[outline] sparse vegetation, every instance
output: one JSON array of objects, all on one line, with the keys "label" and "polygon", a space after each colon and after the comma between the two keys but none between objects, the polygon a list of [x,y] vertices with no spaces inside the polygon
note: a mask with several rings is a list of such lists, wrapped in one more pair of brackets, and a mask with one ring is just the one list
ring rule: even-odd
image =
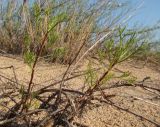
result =
[{"label": "sparse vegetation", "polygon": [[[145,34],[133,30],[129,31],[126,26],[119,23],[128,13],[127,7],[128,7],[127,3],[121,5],[115,0],[111,1],[105,0],[88,1],[74,0],[47,0],[42,2],[36,1],[31,4],[30,4],[25,0],[21,4],[16,1],[9,1],[6,8],[1,2],[2,7],[0,13],[1,17],[0,32],[1,36],[0,41],[0,52],[7,54],[15,54],[23,57],[24,63],[28,65],[30,69],[30,75],[29,82],[21,84],[17,79],[14,66],[6,67],[0,69],[13,69],[14,79],[8,77],[0,74],[0,77],[4,78],[3,87],[0,87],[0,113],[3,109],[3,113],[0,116],[0,126],[11,127],[15,126],[40,127],[44,127],[48,125],[57,127],[61,126],[68,127],[79,126],[83,127],[87,126],[75,121],[76,117],[80,117],[88,107],[97,105],[93,102],[109,104],[121,110],[126,111],[126,110],[114,104],[110,99],[111,98],[117,96],[114,94],[109,95],[104,91],[113,88],[117,88],[125,86],[135,87],[139,87],[144,90],[152,91],[152,93],[159,95],[160,90],[159,89],[147,86],[144,83],[147,78],[140,82],[136,80],[137,78],[128,71],[124,72],[117,76],[113,71],[117,65],[127,61],[129,59],[142,57],[149,54],[159,60],[159,50],[151,52],[148,41]],[[47,62],[65,64],[67,67],[58,81],[53,79],[53,82],[46,85],[38,84],[42,87],[35,88],[35,79],[36,67],[41,57]],[[72,79],[77,79],[82,76],[81,88],[77,89],[75,83],[73,89],[67,86]],[[84,71],[79,70],[77,66],[85,57],[88,57],[89,63]],[[158,127],[159,123],[128,111],[138,117],[146,120]],[[111,86],[110,87],[109,82],[115,79],[121,79]],[[112,15],[120,8],[123,12],[115,16]],[[97,61],[98,68],[94,68],[93,59]]]}]

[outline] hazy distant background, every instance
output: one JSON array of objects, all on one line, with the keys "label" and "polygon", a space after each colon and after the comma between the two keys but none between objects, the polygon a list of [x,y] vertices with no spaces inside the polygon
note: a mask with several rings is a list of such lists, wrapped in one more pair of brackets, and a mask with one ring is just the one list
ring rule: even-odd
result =
[{"label": "hazy distant background", "polygon": [[[138,7],[136,6],[143,2],[143,6],[137,10],[135,14],[127,23],[127,24],[129,27],[130,28],[135,28],[135,26],[138,27],[151,27],[156,25],[160,26],[160,0],[118,0],[116,1],[122,2],[126,2],[128,1],[133,8],[134,8]],[[160,31],[159,29],[155,31],[155,39],[160,39]],[[4,2],[2,3],[6,3],[10,0],[0,0]],[[30,4],[34,1],[36,0],[28,0]],[[17,1],[21,2],[24,0],[19,0]]]}]

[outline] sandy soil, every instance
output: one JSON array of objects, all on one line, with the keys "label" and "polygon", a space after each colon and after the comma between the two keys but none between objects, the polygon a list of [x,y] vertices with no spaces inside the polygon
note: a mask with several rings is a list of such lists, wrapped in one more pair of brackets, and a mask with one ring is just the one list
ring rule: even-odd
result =
[{"label": "sandy soil", "polygon": [[[117,88],[106,91],[107,94],[114,94],[118,95],[110,100],[117,106],[122,107],[122,110],[118,110],[115,106],[110,106],[112,105],[102,103],[102,104],[96,107],[90,107],[91,110],[87,110],[81,118],[77,118],[77,121],[82,122],[87,125],[91,127],[156,127],[155,123],[160,125],[160,96],[158,92],[156,95],[139,87],[123,87],[121,88]],[[43,62],[39,62],[37,67],[35,75],[34,81],[36,88],[38,88],[61,78],[64,71],[65,71],[66,67],[65,65],[55,64],[51,64]],[[115,68],[119,69],[117,70],[130,71],[139,81],[144,79],[146,76],[151,78],[145,85],[151,86],[160,89],[160,74],[159,72],[148,67],[141,68],[133,67],[138,65],[134,63],[128,64],[129,63],[124,63]],[[25,84],[29,82],[31,69],[19,58],[14,59],[0,56],[0,68],[11,66],[14,66],[17,78],[20,83]],[[0,69],[0,74],[13,78],[14,78],[13,71],[12,69]],[[79,78],[79,79],[74,80],[67,84],[77,85],[81,85],[83,79]],[[0,84],[3,80],[3,77],[0,82]],[[138,114],[136,115],[133,114]]]}]

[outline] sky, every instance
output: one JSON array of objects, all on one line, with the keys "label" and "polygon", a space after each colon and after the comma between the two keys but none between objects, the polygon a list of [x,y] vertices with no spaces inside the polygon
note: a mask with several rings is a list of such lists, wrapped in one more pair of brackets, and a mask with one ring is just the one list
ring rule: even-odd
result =
[{"label": "sky", "polygon": [[[160,22],[160,0],[143,0],[144,1],[144,3],[142,7],[137,10],[136,14],[130,21],[130,25],[133,26],[135,25],[133,24],[137,24],[136,23],[143,26],[152,25],[156,24],[159,20]],[[131,4],[133,4],[134,7],[134,4],[139,2],[142,1],[142,0],[127,0],[130,1],[135,1]]]},{"label": "sky", "polygon": [[[134,8],[136,8],[138,4],[143,2],[142,6],[137,10],[136,11],[134,16],[127,22],[127,26],[130,28],[136,28],[134,27],[138,28],[147,27],[160,26],[160,0],[118,0],[122,2],[128,1],[131,2],[131,6]],[[153,31],[154,36],[153,40],[155,41],[159,41],[160,39],[160,29],[158,29]]]}]

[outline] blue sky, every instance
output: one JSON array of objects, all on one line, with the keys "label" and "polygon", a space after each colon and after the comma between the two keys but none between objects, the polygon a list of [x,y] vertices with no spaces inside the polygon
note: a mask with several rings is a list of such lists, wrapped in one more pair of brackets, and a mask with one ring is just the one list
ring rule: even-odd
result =
[{"label": "blue sky", "polygon": [[[142,26],[153,25],[157,23],[159,20],[160,22],[160,0],[144,0],[144,3],[142,7],[138,10],[137,10],[136,14],[130,21],[130,25],[132,26],[137,23],[138,24]],[[134,4],[139,2],[141,0],[128,0],[131,1],[135,1],[131,4],[133,4],[134,7]]]},{"label": "blue sky", "polygon": [[[138,3],[142,3],[140,2],[144,1],[143,6],[137,10],[134,16],[129,20],[127,24],[129,28],[134,28],[151,27],[156,26],[154,25],[160,26],[160,0],[118,0],[122,2],[128,1],[131,2],[131,6],[134,8],[136,8]],[[160,40],[160,29],[156,29],[158,30],[155,30],[153,34],[154,36],[154,38],[153,38],[156,42],[156,40]]]}]

